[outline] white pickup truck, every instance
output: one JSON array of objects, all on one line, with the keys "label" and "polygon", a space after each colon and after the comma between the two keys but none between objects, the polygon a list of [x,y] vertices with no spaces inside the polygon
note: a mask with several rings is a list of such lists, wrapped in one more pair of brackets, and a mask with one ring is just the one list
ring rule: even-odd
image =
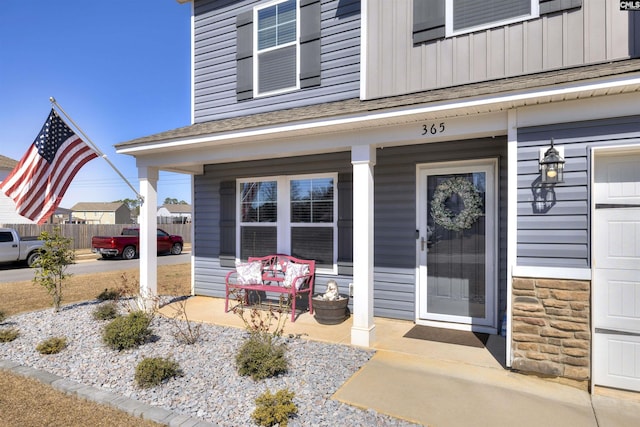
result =
[{"label": "white pickup truck", "polygon": [[0,263],[15,262],[25,262],[30,268],[39,257],[44,244],[44,242],[35,237],[20,237],[16,230],[11,228],[0,228]]}]

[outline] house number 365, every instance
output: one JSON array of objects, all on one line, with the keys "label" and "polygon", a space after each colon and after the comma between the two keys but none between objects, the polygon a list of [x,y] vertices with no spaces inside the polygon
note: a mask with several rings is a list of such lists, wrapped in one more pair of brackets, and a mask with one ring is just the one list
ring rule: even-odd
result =
[{"label": "house number 365", "polygon": [[441,123],[423,124],[422,127],[422,135],[435,135],[439,133],[443,133],[445,130],[445,124],[446,123],[442,122]]}]

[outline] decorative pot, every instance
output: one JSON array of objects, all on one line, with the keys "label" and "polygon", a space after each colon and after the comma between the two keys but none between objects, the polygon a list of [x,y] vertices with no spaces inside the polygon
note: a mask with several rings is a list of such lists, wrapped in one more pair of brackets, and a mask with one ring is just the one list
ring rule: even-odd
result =
[{"label": "decorative pot", "polygon": [[345,295],[340,295],[341,298],[337,300],[325,300],[320,297],[313,297],[313,308],[316,321],[321,324],[331,325],[340,324],[349,317],[350,313],[348,307],[349,298]]}]

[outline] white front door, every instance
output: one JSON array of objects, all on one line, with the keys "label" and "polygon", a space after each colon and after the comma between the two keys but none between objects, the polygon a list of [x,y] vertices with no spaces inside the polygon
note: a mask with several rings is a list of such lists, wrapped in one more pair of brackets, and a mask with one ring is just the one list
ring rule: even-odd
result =
[{"label": "white front door", "polygon": [[417,299],[418,323],[485,332],[495,332],[497,317],[495,311],[497,287],[496,272],[497,259],[496,242],[496,162],[491,160],[419,165],[417,173],[417,205],[417,254],[418,272]]},{"label": "white front door", "polygon": [[593,346],[594,384],[598,385],[640,391],[640,153],[613,154],[596,154],[593,193],[595,207],[593,222],[593,303],[595,332]]}]

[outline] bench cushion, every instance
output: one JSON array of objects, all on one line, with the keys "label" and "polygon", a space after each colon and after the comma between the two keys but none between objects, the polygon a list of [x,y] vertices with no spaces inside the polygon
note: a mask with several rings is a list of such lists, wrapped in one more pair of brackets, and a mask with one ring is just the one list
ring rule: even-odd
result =
[{"label": "bench cushion", "polygon": [[[289,262],[287,263],[283,286],[290,289],[296,277],[303,276],[309,273],[309,266],[306,264],[300,264]],[[295,284],[296,290],[299,290],[305,280],[298,280]]]},{"label": "bench cushion", "polygon": [[237,279],[237,284],[242,285],[257,285],[262,284],[262,263],[258,261],[243,263],[236,263]]}]

